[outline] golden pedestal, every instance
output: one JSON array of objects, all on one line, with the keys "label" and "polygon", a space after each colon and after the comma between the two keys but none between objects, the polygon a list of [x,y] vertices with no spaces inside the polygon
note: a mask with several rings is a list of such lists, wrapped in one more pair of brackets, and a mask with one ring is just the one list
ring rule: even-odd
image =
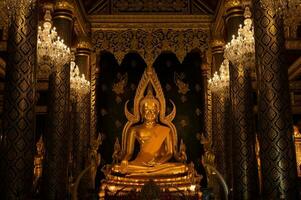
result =
[{"label": "golden pedestal", "polygon": [[163,192],[167,191],[171,193],[180,193],[188,196],[198,194],[199,190],[199,185],[201,178],[195,171],[192,165],[188,165],[188,171],[184,173],[180,174],[170,175],[161,175],[142,177],[144,176],[138,177],[128,177],[125,175],[116,173],[111,171],[107,174],[106,179],[102,181],[100,190],[99,195],[100,198],[104,198],[105,193],[111,196],[115,195],[120,196],[126,195],[134,190],[136,192],[141,192],[142,187],[148,182],[153,181],[160,189]]}]

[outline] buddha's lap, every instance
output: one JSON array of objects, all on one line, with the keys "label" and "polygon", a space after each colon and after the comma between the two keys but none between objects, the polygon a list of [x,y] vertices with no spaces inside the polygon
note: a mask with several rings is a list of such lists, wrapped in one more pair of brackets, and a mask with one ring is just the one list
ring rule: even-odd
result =
[{"label": "buddha's lap", "polygon": [[159,164],[155,166],[149,167],[150,166],[137,165],[133,165],[129,163],[126,169],[122,169],[120,165],[114,165],[112,169],[115,172],[127,174],[132,174],[130,173],[136,174],[140,174],[138,173],[144,174],[148,173],[149,174],[153,173],[160,174],[161,171],[163,175],[164,174],[177,174],[184,173],[188,171],[188,169],[187,165],[180,163],[167,163]]}]

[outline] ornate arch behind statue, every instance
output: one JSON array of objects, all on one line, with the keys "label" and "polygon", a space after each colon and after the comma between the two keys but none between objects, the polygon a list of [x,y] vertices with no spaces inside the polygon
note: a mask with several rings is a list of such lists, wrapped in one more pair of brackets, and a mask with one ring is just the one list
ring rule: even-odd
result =
[{"label": "ornate arch behind statue", "polygon": [[[199,173],[204,175],[203,169],[200,165],[200,160],[203,153],[203,149],[197,137],[204,131],[203,115],[205,106],[202,97],[203,89],[201,71],[201,51],[195,50],[186,55],[182,64],[175,54],[169,51],[164,52],[158,56],[153,65],[159,77],[166,99],[170,99],[174,101],[178,109],[174,122],[179,136],[179,141],[184,138],[184,142],[187,146],[187,150],[188,160],[194,162]],[[132,104],[137,85],[146,66],[146,64],[140,55],[136,52],[127,53],[119,66],[115,60],[114,55],[110,54],[111,60],[114,59],[114,62],[109,62],[104,60],[103,53],[100,60],[100,73],[97,86],[97,100],[98,125],[100,132],[104,133],[107,138],[102,147],[101,150],[105,163],[111,163],[114,143],[117,136],[121,142],[121,129],[126,121],[123,108],[126,101],[129,100],[129,109],[133,108]],[[166,101],[167,113],[171,113],[171,105]],[[107,92],[100,91],[105,87]],[[100,102],[106,103],[101,105]]]}]

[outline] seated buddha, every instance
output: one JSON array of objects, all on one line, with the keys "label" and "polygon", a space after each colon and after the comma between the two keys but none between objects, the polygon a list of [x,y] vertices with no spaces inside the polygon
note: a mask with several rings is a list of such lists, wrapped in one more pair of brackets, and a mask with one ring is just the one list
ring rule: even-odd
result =
[{"label": "seated buddha", "polygon": [[[171,102],[173,106],[172,112],[166,115],[166,104],[162,88],[155,72],[153,68],[147,67],[138,85],[134,99],[133,113],[129,112],[127,108],[128,101],[125,105],[125,115],[128,120],[124,127],[122,134],[121,146],[117,138],[114,148],[114,152],[112,156],[114,161],[112,165],[106,165],[103,169],[106,179],[102,180],[99,195],[100,199],[104,199],[105,193],[115,194],[118,191],[129,192],[133,190],[140,191],[143,186],[151,180],[163,190],[174,191],[187,191],[199,184],[201,178],[194,169],[193,165],[189,165],[185,164],[186,159],[185,146],[182,140],[178,150],[178,141],[176,129],[172,122],[176,113],[175,105]],[[137,140],[140,148],[137,155],[133,156],[134,149],[139,147],[134,145]],[[173,162],[170,161],[173,157]]]},{"label": "seated buddha", "polygon": [[[124,174],[128,177],[143,176],[170,175],[175,174],[185,173],[188,169],[186,165],[182,163],[172,163],[168,162],[173,155],[172,133],[169,127],[159,124],[158,122],[160,107],[160,103],[153,95],[151,88],[148,87],[147,95],[141,100],[139,107],[140,114],[142,118],[142,123],[129,128],[127,132],[127,138],[125,151],[120,165],[114,165],[112,171]],[[134,160],[129,161],[132,157],[134,149],[135,139],[140,143],[140,151]]]}]

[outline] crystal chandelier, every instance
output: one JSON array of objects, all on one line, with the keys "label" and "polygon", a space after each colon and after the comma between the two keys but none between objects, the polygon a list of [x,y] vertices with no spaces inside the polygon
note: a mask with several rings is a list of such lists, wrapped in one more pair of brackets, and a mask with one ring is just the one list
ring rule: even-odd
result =
[{"label": "crystal chandelier", "polygon": [[90,82],[86,80],[84,75],[83,73],[81,77],[80,74],[80,72],[78,67],[74,61],[73,59],[70,63],[70,82],[71,96],[74,101],[77,97],[78,97],[89,93],[90,89]]},{"label": "crystal chandelier", "polygon": [[209,79],[208,84],[209,89],[213,92],[219,92],[228,88],[229,84],[229,62],[226,58],[222,63],[219,70],[219,75],[216,71],[211,79]]},{"label": "crystal chandelier", "polygon": [[[40,69],[40,70],[47,73],[51,73],[51,71],[59,70],[62,66],[69,62],[71,57],[70,49],[64,44],[64,40],[59,37],[54,26],[52,29],[52,26],[50,10],[46,10],[45,14],[44,19],[43,27],[38,26],[38,65],[40,66],[44,66],[44,69]],[[46,68],[45,67],[46,66],[48,66],[48,69]]]},{"label": "crystal chandelier", "polygon": [[208,84],[209,89],[213,92],[218,92],[221,88],[219,84],[221,81],[220,82],[220,77],[217,72],[215,72],[212,78],[209,79]]},{"label": "crystal chandelier", "polygon": [[225,88],[229,86],[229,77],[230,79],[229,70],[229,62],[226,58],[222,63],[220,69],[219,68],[220,78],[220,86],[221,88]]},{"label": "crystal chandelier", "polygon": [[248,67],[253,67],[255,64],[255,47],[254,32],[254,28],[252,24],[251,13],[249,7],[246,7],[244,14],[245,19],[244,22],[244,26],[240,25],[238,31],[238,35],[236,38],[233,34],[232,39],[226,46],[224,52],[224,57],[236,65],[241,64],[243,64]]},{"label": "crystal chandelier", "polygon": [[70,95],[73,101],[74,99],[75,101],[77,94],[77,88],[81,87],[80,86],[79,83],[80,85],[80,76],[79,69],[75,62],[72,60],[71,59],[70,66]]}]

